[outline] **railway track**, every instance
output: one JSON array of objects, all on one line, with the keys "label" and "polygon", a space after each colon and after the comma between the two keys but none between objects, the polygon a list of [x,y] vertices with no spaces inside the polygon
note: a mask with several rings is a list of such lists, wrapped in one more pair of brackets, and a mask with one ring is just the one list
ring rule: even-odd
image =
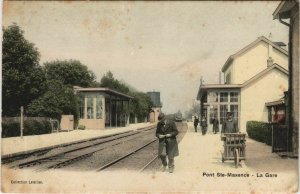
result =
[{"label": "railway track", "polygon": [[[136,171],[140,173],[148,169],[153,169],[154,168],[150,166],[155,162],[156,162],[155,167],[157,170],[160,165],[160,161],[158,160],[157,149],[158,139],[156,139],[156,138],[151,140],[143,145],[130,152],[125,154],[106,164],[95,170],[98,171],[104,171],[121,170],[119,169],[128,170],[132,170]],[[182,123],[177,123],[177,127],[180,128],[180,132],[177,139],[178,139],[179,143],[185,134],[187,126],[186,126]]]},{"label": "railway track", "polygon": [[[96,171],[111,170],[117,170],[124,167],[128,170],[135,170],[139,169],[139,172],[141,172],[153,161],[153,157],[157,159],[157,153],[153,155],[153,147],[157,148],[157,139],[154,139],[149,142],[126,154],[101,167],[96,170]],[[147,162],[147,158],[150,158],[150,162]]]},{"label": "railway track", "polygon": [[[141,172],[148,170],[158,169],[161,166],[157,156],[157,139],[155,136],[155,126],[150,126],[139,130],[90,139],[86,141],[76,142],[72,144],[57,147],[50,150],[38,151],[23,158],[19,156],[12,158],[6,158],[5,165],[15,169],[22,168],[31,169],[35,171],[43,171],[51,169],[88,170],[97,171],[126,170],[131,170]],[[179,130],[178,141],[180,142],[186,131],[186,124],[182,123],[176,123]]]},{"label": "railway track", "polygon": [[3,163],[10,168],[30,168],[39,166],[34,170],[45,170],[55,168],[59,168],[90,156],[94,153],[102,150],[110,146],[114,146],[125,142],[142,135],[144,133],[151,131],[156,127],[151,126],[134,131],[124,132],[124,133],[90,139],[86,141],[76,142],[72,144],[65,145],[55,148],[48,150],[34,152],[29,155],[23,156],[15,156],[11,158],[5,158]]}]

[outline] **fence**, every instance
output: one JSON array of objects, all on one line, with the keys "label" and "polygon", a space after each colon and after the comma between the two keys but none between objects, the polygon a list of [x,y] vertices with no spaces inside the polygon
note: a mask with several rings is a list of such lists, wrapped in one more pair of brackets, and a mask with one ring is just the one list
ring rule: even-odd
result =
[{"label": "fence", "polygon": [[12,137],[26,135],[37,135],[49,133],[60,130],[59,129],[59,123],[57,120],[53,120],[49,118],[45,117],[25,117],[23,118],[24,122],[24,130],[21,130],[21,118],[19,117],[2,117],[2,137]]},{"label": "fence", "polygon": [[[2,122],[5,123],[16,122],[20,122],[20,117],[2,117]],[[34,121],[32,120],[37,121],[49,121],[50,118],[44,117],[24,117],[24,121],[29,121],[27,120]]]},{"label": "fence", "polygon": [[288,127],[287,125],[275,124],[276,123],[272,124],[272,152],[287,152],[288,150]]}]

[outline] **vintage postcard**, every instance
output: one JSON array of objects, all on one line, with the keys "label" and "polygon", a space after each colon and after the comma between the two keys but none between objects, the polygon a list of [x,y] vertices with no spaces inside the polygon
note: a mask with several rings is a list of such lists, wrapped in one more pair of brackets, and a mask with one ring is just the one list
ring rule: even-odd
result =
[{"label": "vintage postcard", "polygon": [[263,193],[268,192],[297,193],[299,180],[298,155],[299,135],[299,1],[8,1],[4,0],[2,4],[1,149],[1,192],[8,193],[166,193]]}]

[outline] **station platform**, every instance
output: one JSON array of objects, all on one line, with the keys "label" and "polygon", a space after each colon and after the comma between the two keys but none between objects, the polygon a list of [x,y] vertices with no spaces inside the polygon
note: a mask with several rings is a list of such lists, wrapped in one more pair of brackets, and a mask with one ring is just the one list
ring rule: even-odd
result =
[{"label": "station platform", "polygon": [[[21,185],[11,184],[9,179],[2,182],[6,189],[5,191],[14,192],[22,190],[22,192],[51,192],[102,193],[124,193],[129,192],[142,193],[164,193],[168,192],[177,193],[272,193],[276,192],[287,193],[298,193],[298,159],[287,158],[283,158],[271,152],[271,147],[247,138],[246,147],[246,160],[239,168],[235,168],[233,161],[226,161],[222,164],[221,157],[221,153],[223,149],[222,142],[220,139],[220,134],[214,134],[210,132],[203,136],[199,130],[195,133],[193,127],[193,122],[188,124],[188,130],[179,144],[179,156],[175,158],[175,169],[173,173],[157,171],[149,171],[138,173],[134,171],[124,170],[108,172],[96,172],[56,170],[45,172],[18,171],[13,170],[14,179],[21,180],[37,180],[42,182],[42,184],[36,185]],[[2,176],[7,177],[11,177],[12,171],[10,170],[2,169]]]},{"label": "station platform", "polygon": [[96,129],[98,130],[90,130],[92,129],[84,130],[74,130],[67,132],[60,132],[48,134],[27,136],[19,137],[2,138],[1,143],[1,157],[12,156],[18,154],[25,154],[29,152],[46,149],[60,145],[65,144],[76,142],[92,138],[100,137],[115,134],[133,130],[137,130],[137,129],[149,126],[154,125],[153,123],[147,123],[143,123],[131,124],[127,127],[111,128],[107,128],[102,130]]}]

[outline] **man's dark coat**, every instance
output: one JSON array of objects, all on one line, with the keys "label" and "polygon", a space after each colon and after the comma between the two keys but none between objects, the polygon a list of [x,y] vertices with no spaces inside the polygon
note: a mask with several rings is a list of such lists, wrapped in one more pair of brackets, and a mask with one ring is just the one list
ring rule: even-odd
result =
[{"label": "man's dark coat", "polygon": [[218,132],[219,130],[219,123],[218,119],[214,118],[213,121],[213,131],[214,131]]},{"label": "man's dark coat", "polygon": [[238,133],[238,131],[237,122],[233,120],[229,121],[230,120],[226,120],[223,124],[222,128],[222,132],[225,133]]},{"label": "man's dark coat", "polygon": [[166,144],[166,154],[167,154],[169,158],[174,158],[174,157],[179,155],[178,146],[178,144],[176,138],[178,131],[175,122],[171,120],[167,119],[165,125],[165,121],[163,120],[159,121],[157,125],[156,134],[156,135],[158,138],[160,134],[161,135],[171,134],[171,137],[167,137],[159,139],[159,144],[158,155],[164,155],[164,147]]}]

